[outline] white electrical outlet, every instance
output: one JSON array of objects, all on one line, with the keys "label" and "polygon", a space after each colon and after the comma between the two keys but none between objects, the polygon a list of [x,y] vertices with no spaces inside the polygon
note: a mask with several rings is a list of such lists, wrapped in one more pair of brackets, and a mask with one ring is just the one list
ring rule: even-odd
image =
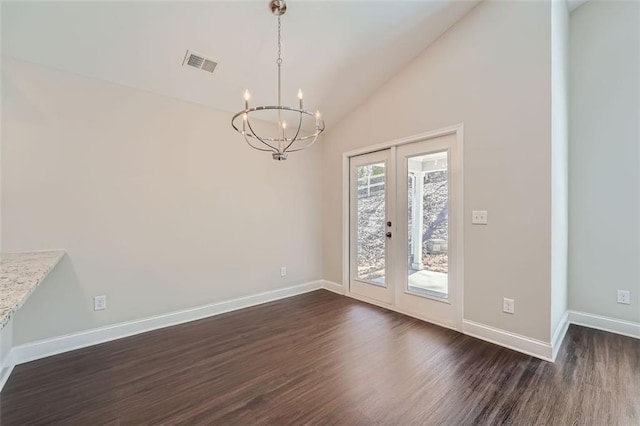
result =
[{"label": "white electrical outlet", "polygon": [[487,216],[487,211],[472,211],[472,224],[476,224],[485,225],[488,223]]},{"label": "white electrical outlet", "polygon": [[515,312],[515,303],[513,299],[504,298],[503,301],[503,311],[510,314],[514,314]]},{"label": "white electrical outlet", "polygon": [[287,275],[287,268],[285,267],[281,267],[280,273],[281,275],[281,277],[283,277]]},{"label": "white electrical outlet", "polygon": [[106,309],[106,298],[105,294],[100,296],[95,296],[94,299],[94,311],[97,311]]},{"label": "white electrical outlet", "polygon": [[630,291],[626,290],[617,290],[617,303],[622,304],[631,304],[630,293]]}]

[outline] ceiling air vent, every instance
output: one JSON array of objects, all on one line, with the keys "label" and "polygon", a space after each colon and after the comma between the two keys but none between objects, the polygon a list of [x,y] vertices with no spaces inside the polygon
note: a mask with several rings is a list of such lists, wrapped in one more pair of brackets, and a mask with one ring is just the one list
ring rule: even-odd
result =
[{"label": "ceiling air vent", "polygon": [[186,55],[183,62],[183,66],[187,66],[203,70],[208,72],[213,73],[217,65],[217,63],[193,51],[187,50]]}]

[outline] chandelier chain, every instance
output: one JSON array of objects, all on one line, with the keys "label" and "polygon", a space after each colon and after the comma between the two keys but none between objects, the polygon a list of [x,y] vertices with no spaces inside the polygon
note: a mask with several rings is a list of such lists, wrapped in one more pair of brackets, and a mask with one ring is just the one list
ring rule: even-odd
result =
[{"label": "chandelier chain", "polygon": [[[281,55],[281,16],[279,15],[277,16],[278,22],[278,58],[276,62],[278,67],[278,106],[281,106],[281,65],[283,61]],[[282,121],[279,113],[279,122]]]},{"label": "chandelier chain", "polygon": [[278,58],[276,62],[280,65],[282,63],[281,52],[281,17],[279,14],[277,18],[278,20]]}]

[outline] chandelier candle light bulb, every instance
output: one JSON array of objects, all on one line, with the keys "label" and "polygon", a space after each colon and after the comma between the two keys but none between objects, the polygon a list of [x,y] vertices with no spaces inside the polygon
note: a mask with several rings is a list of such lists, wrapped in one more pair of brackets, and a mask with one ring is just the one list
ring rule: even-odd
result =
[{"label": "chandelier candle light bulb", "polygon": [[[248,90],[244,91],[245,108],[233,116],[231,124],[234,129],[243,136],[248,145],[255,149],[272,153],[273,159],[281,161],[287,159],[288,153],[298,151],[309,147],[314,144],[318,137],[326,128],[319,111],[315,113],[303,109],[303,93],[301,89],[298,90],[298,108],[281,105],[281,66],[283,62],[281,54],[281,18],[287,10],[286,0],[270,0],[269,5],[270,10],[278,18],[278,36],[277,77],[278,98],[277,106],[270,105],[266,106],[249,107],[250,94]],[[271,136],[260,134],[253,129],[252,119],[258,112],[273,111],[277,112],[279,125],[282,129],[281,137],[276,134]],[[287,139],[287,122],[282,118],[287,116],[294,118],[292,128],[289,134],[294,136]],[[315,120],[315,129],[312,133],[310,130],[312,122],[308,122],[313,116]],[[242,115],[242,129],[236,125],[236,121]]]},{"label": "chandelier candle light bulb", "polygon": [[[247,88],[244,93],[245,106],[245,110],[248,110],[248,102],[250,98],[250,93]],[[246,113],[245,115],[245,121],[246,119]]]}]

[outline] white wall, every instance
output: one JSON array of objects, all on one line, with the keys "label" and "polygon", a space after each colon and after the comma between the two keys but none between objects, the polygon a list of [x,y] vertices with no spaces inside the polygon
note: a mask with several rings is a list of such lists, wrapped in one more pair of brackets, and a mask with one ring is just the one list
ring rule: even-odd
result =
[{"label": "white wall", "polygon": [[[551,9],[547,2],[483,2],[343,120],[328,132],[323,144],[326,173],[324,179],[324,278],[340,284],[342,280],[341,156],[343,152],[459,123],[464,123],[464,315],[467,319],[544,341],[550,342],[551,215]],[[488,210],[489,226],[470,226],[471,210]],[[515,298],[516,314],[510,315],[502,312],[502,297]]]},{"label": "white wall", "polygon": [[[606,2],[590,1],[573,11],[570,18],[571,27],[570,148],[569,152],[570,182],[569,296],[569,309],[640,323],[640,67],[640,2]],[[632,305],[616,304],[616,289],[631,290]]]},{"label": "white wall", "polygon": [[[320,154],[318,147],[291,155],[287,162],[274,162],[269,154],[251,150],[231,128],[229,114],[174,99],[5,58],[2,67],[3,96],[2,101],[2,241],[4,251],[64,248],[69,253],[14,318],[14,344],[164,313],[315,280],[322,279]],[[107,294],[107,311],[93,312],[93,295]],[[288,276],[281,279],[279,266],[288,266]]]},{"label": "white wall", "polygon": [[569,90],[569,9],[565,0],[556,0],[551,3],[551,91],[552,139],[551,143],[552,169],[552,211],[551,284],[551,332],[552,336],[559,326],[562,326],[561,321],[567,309],[568,290],[567,286],[568,250],[568,154],[569,120],[568,102]]}]

